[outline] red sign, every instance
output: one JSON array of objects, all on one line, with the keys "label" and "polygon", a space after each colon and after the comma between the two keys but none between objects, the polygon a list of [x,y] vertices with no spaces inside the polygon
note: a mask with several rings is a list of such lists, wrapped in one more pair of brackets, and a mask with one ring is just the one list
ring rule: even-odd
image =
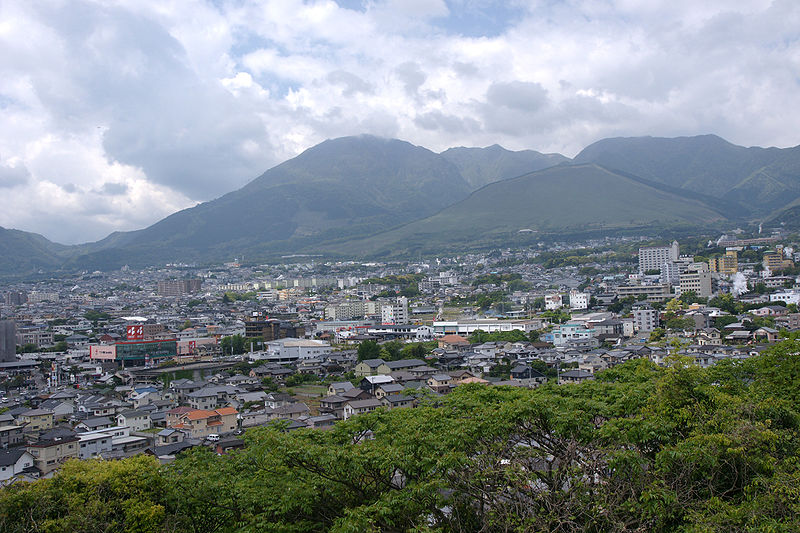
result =
[{"label": "red sign", "polygon": [[190,341],[189,344],[189,354],[194,354],[196,346],[196,341]]},{"label": "red sign", "polygon": [[127,340],[143,340],[144,336],[143,331],[143,325],[128,325],[127,328]]}]

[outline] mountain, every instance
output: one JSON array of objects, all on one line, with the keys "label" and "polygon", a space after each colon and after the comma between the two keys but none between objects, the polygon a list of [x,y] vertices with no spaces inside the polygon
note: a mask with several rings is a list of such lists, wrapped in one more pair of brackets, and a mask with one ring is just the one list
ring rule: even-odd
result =
[{"label": "mountain", "polygon": [[746,148],[732,144],[713,134],[693,137],[663,138],[647,137],[603,139],[587,147],[574,158],[575,163],[593,163],[632,174],[645,179],[709,196],[715,196],[730,203],[733,209],[740,209],[761,216],[786,207],[800,197],[800,146],[786,149],[752,147]]},{"label": "mountain", "polygon": [[722,213],[686,192],[679,194],[637,178],[592,164],[558,166],[487,185],[466,198],[432,216],[374,236],[338,246],[337,251],[353,254],[383,256],[402,251],[411,254],[461,249],[493,243],[512,242],[521,234],[562,233],[608,232],[641,228],[708,227],[726,219]]},{"label": "mountain", "polygon": [[41,236],[13,230],[0,230],[0,275],[59,269],[112,269],[127,264],[138,267],[174,261],[215,262],[235,256],[253,260],[300,252],[345,256],[433,252],[529,243],[542,235],[597,235],[606,232],[675,229],[691,230],[728,221],[742,223],[765,220],[800,227],[800,148],[744,148],[712,135],[669,139],[649,137],[604,139],[587,147],[572,161],[560,155],[527,151],[513,152],[496,145],[485,148],[452,148],[439,154],[403,141],[366,136],[330,139],[269,170],[239,190],[173,214],[147,228],[138,231],[113,233],[101,241],[70,247],[54,244]]},{"label": "mountain", "polygon": [[62,260],[59,254],[65,252],[69,247],[54,243],[39,234],[4,228],[0,227],[0,275],[27,274],[40,270],[49,271],[61,266]]},{"label": "mountain", "polygon": [[510,151],[496,144],[485,148],[470,148],[462,147],[450,148],[440,154],[455,165],[472,188],[476,189],[493,182],[510,178],[571,161],[566,157],[560,154],[545,154],[532,150]]},{"label": "mountain", "polygon": [[269,253],[290,252],[298,248],[332,240],[371,234],[430,215],[453,202],[465,198],[471,189],[454,164],[438,154],[403,141],[366,136],[328,140],[269,170],[242,188],[216,199],[176,213],[143,230],[113,234],[102,241],[86,247],[84,254],[72,260],[74,264],[89,268],[126,264],[136,265],[149,263],[157,259],[216,260],[234,256],[262,256]]}]

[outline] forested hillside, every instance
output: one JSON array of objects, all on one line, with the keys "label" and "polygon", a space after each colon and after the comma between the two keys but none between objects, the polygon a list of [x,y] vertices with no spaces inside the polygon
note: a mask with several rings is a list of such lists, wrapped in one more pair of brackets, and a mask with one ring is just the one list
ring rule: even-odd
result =
[{"label": "forested hillside", "polygon": [[338,531],[559,531],[563,532],[656,531],[800,531],[800,358],[800,341],[790,339],[747,361],[722,363],[705,370],[676,358],[664,369],[640,359],[599,374],[595,381],[573,386],[547,386],[534,390],[464,385],[446,397],[413,409],[380,411],[343,422],[330,431],[306,430],[286,433],[275,427],[247,432],[248,448],[224,457],[198,449],[163,467],[146,456],[115,462],[69,462],[55,478],[0,491],[0,532],[190,531]]}]

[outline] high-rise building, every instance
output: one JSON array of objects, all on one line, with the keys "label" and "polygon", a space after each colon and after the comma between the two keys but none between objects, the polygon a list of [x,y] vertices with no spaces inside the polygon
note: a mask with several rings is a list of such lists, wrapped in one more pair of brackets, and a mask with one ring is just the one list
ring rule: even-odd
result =
[{"label": "high-rise building", "polygon": [[12,362],[16,361],[16,331],[15,322],[8,320],[0,320],[0,362]]},{"label": "high-rise building", "polygon": [[783,248],[779,245],[775,251],[765,251],[762,256],[764,269],[773,272],[779,271],[788,268],[792,268],[794,265],[793,260],[784,258]]},{"label": "high-rise building", "polygon": [[26,293],[12,291],[4,294],[4,301],[5,305],[10,306],[15,306],[25,304],[28,300]]},{"label": "high-rise building", "polygon": [[202,287],[202,279],[184,279],[182,280],[164,280],[158,282],[158,294],[161,296],[167,296],[176,297],[195,293],[200,291]]},{"label": "high-rise building", "polygon": [[670,246],[656,247],[647,247],[639,249],[639,272],[642,274],[648,271],[661,271],[662,267],[665,263],[678,261],[679,257],[679,245],[676,240]]},{"label": "high-rise building", "polygon": [[381,308],[381,318],[383,324],[404,324],[408,322],[408,301],[406,297],[398,297],[394,303],[390,305],[383,305]]},{"label": "high-rise building", "polygon": [[709,259],[709,268],[711,272],[718,272],[724,274],[735,274],[738,270],[738,256],[736,250],[727,250],[725,256],[713,257]]},{"label": "high-rise building", "polygon": [[708,265],[705,263],[693,263],[687,268],[686,272],[680,275],[680,281],[679,290],[681,294],[690,291],[694,291],[698,297],[705,298],[709,298],[712,293],[712,280]]},{"label": "high-rise building", "polygon": [[635,330],[641,332],[650,332],[659,326],[659,312],[651,307],[650,306],[643,305],[633,307],[634,323]]}]

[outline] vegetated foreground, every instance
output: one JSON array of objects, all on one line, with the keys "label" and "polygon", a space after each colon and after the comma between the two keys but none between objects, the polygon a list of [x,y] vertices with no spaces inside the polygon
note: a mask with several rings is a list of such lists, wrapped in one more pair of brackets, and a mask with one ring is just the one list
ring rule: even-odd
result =
[{"label": "vegetated foreground", "polygon": [[463,385],[449,395],[418,408],[376,412],[339,423],[331,431],[264,428],[247,432],[248,448],[222,457],[197,448],[164,467],[146,455],[118,461],[71,461],[53,478],[0,490],[0,532],[191,531],[326,531],[349,532],[378,531],[800,531],[800,341],[790,338],[757,357],[739,362],[726,361],[705,370],[677,358],[662,369],[645,360],[632,361],[598,375],[596,380],[577,385],[546,386],[533,390]]}]

